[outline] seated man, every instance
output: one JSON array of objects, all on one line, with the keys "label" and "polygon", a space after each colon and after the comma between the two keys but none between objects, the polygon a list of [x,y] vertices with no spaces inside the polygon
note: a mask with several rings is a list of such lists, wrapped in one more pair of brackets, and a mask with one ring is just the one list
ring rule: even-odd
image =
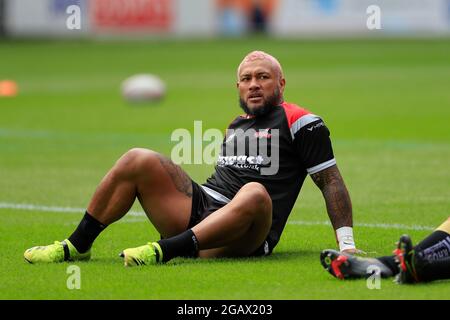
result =
[{"label": "seated man", "polygon": [[390,277],[395,276],[398,283],[413,283],[426,282],[444,279],[450,279],[450,217],[447,220],[425,239],[415,246],[412,245],[412,241],[408,235],[402,235],[393,254],[395,255],[376,258],[363,258],[357,257],[329,249],[322,252],[320,257],[323,267],[332,275],[340,279],[368,278],[372,274],[367,270],[374,270],[370,267],[375,266],[379,268],[381,277]]},{"label": "seated man", "polygon": [[322,192],[340,250],[352,253],[356,251],[352,228],[352,208],[349,195],[336,164],[329,135],[329,131],[321,118],[298,106],[284,102],[283,95],[286,82],[279,62],[272,55],[259,51],[253,51],[244,58],[237,70],[237,86],[241,106],[246,114],[236,117],[228,127],[214,173],[203,185],[196,184],[181,168],[159,153],[144,149],[132,149],[121,157],[100,183],[90,202],[85,215],[76,230],[64,241],[45,246],[29,248],[24,254],[26,261],[32,263],[90,259],[92,243],[105,228],[125,215],[134,203],[138,199],[150,221],[161,235],[161,240],[125,250],[121,253],[126,266],[145,265],[166,262],[175,257],[227,257],[260,256],[270,254],[278,242],[305,178],[309,174]]}]

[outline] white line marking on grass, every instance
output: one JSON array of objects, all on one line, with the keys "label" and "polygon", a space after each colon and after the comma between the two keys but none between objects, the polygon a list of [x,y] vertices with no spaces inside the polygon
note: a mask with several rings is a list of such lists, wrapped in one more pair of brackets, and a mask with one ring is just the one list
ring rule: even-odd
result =
[{"label": "white line marking on grass", "polygon": [[[51,212],[66,213],[77,213],[79,214],[85,212],[85,209],[81,208],[69,207],[49,206],[43,205],[0,202],[0,209],[24,210],[29,211]],[[421,231],[423,230],[430,231],[437,229],[434,227],[418,225],[406,225],[394,223],[395,224],[379,223],[355,223],[355,227],[362,227],[382,229],[414,230]],[[292,220],[288,220],[287,224],[293,225],[316,226],[314,225],[323,226],[331,226],[331,223],[328,221],[312,221]],[[145,216],[145,213],[141,211],[129,211],[126,215],[135,216]],[[136,220],[131,220],[128,222],[136,222]]]},{"label": "white line marking on grass", "polygon": [[[31,204],[20,204],[16,203],[0,202],[0,209],[26,210],[29,211],[53,212],[64,213],[84,213],[86,209],[85,208],[63,207],[54,206],[50,206]],[[126,215],[137,216],[144,216],[145,214],[144,212],[136,211],[129,211]]]},{"label": "white line marking on grass", "polygon": [[[416,225],[406,225],[394,223],[395,224],[377,223],[355,223],[354,225],[357,227],[378,228],[379,229],[388,229],[411,230],[415,230],[419,231],[424,230],[428,231],[437,229],[435,227]],[[322,226],[331,226],[331,223],[328,221],[308,221],[294,220],[292,221],[288,221],[288,224],[297,225],[313,226],[317,225]]]}]

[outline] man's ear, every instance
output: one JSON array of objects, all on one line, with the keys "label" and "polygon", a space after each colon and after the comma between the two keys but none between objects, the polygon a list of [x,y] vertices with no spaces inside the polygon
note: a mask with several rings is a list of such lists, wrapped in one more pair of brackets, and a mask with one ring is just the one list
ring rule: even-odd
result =
[{"label": "man's ear", "polygon": [[285,78],[281,78],[279,81],[280,88],[280,92],[283,92],[286,84],[286,82]]}]

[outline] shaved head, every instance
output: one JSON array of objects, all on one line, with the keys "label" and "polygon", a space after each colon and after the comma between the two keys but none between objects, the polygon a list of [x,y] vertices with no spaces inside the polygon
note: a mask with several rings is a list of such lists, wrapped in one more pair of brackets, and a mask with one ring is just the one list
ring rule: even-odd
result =
[{"label": "shaved head", "polygon": [[272,66],[272,67],[279,79],[284,78],[282,69],[281,65],[277,59],[271,55],[265,52],[261,51],[252,51],[244,57],[244,58],[240,64],[237,71],[237,76],[239,80],[239,77],[241,68],[247,63],[252,62],[256,60],[264,60],[269,61]]}]

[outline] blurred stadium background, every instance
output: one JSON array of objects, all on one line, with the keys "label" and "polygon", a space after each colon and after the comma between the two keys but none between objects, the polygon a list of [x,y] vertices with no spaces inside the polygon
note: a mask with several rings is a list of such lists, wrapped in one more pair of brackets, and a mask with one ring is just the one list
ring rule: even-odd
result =
[{"label": "blurred stadium background", "polygon": [[[121,154],[133,147],[147,147],[169,155],[174,144],[169,139],[174,129],[183,128],[193,131],[194,121],[203,120],[203,127],[223,130],[239,110],[235,88],[235,71],[244,54],[259,48],[280,58],[287,78],[286,100],[299,104],[322,116],[331,130],[337,160],[353,198],[356,244],[371,255],[389,255],[397,238],[406,231],[416,240],[421,239],[450,214],[450,0],[149,0],[0,0],[0,246],[1,252],[0,299],[403,299],[449,299],[448,282],[405,288],[383,280],[380,290],[369,290],[365,281],[338,282],[323,271],[318,260],[320,250],[336,246],[321,195],[308,178],[275,253],[267,259],[200,261],[175,260],[166,267],[124,270],[116,254],[124,248],[140,245],[159,236],[135,205],[133,212],[101,235],[94,246],[93,261],[79,264],[82,274],[81,290],[72,290],[66,286],[67,265],[31,266],[23,262],[22,251],[33,245],[44,245],[67,236],[75,228],[98,182]],[[135,73],[155,73],[167,83],[168,96],[157,105],[129,106],[120,95],[120,83]],[[197,182],[203,182],[211,173],[213,165],[182,165]],[[367,28],[375,12],[367,9],[372,5],[379,6],[381,29]]]},{"label": "blurred stadium background", "polygon": [[[1,20],[3,33],[10,36],[79,37],[93,38],[106,36],[159,37],[191,37],[242,36],[252,32],[265,32],[275,37],[315,37],[319,35],[347,36],[351,35],[374,36],[366,25],[368,9],[371,5],[377,5],[382,11],[382,27],[376,35],[402,35],[406,36],[429,35],[448,35],[450,29],[449,16],[450,6],[448,0],[284,0],[198,0],[192,1],[174,0],[18,0],[1,0],[0,4],[2,9]],[[74,32],[66,27],[68,15],[67,10],[72,4],[80,8],[82,17],[81,28]]]}]

